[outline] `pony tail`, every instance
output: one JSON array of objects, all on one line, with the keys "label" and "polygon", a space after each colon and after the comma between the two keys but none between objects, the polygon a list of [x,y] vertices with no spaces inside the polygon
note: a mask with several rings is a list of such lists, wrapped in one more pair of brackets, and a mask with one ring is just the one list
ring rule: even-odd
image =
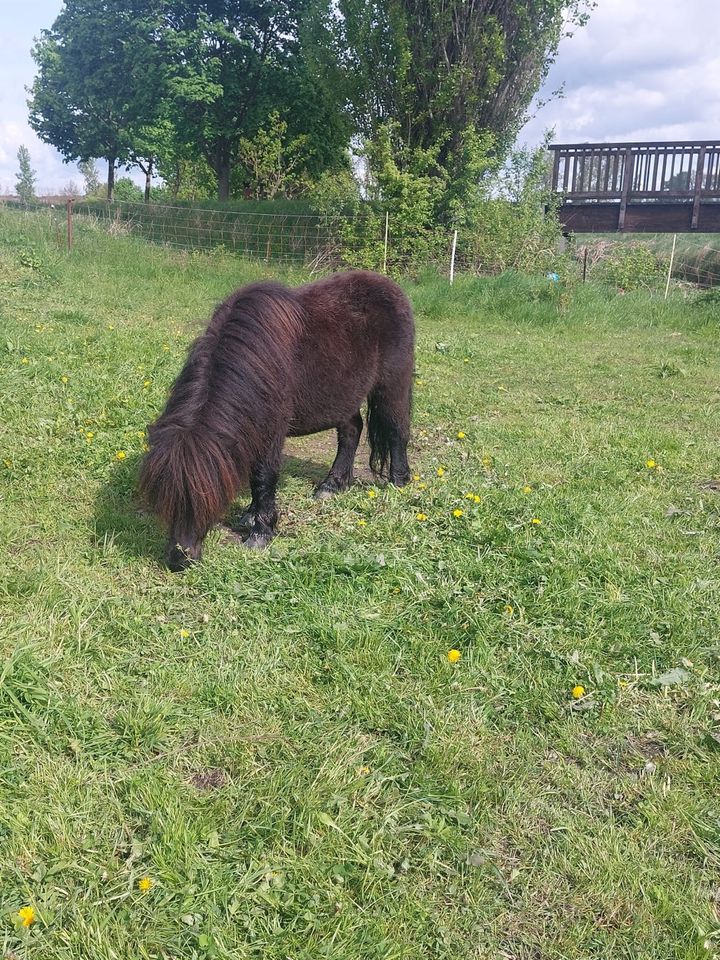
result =
[{"label": "pony tail", "polygon": [[367,408],[367,425],[370,448],[370,468],[377,478],[385,478],[391,454],[391,441],[394,431],[394,426],[390,418],[382,397],[377,390],[368,395]]},{"label": "pony tail", "polygon": [[163,430],[163,436],[150,439],[158,439],[144,458],[139,478],[139,491],[144,500],[171,529],[175,525],[187,529],[192,527],[205,535],[212,525],[219,520],[235,496],[243,478],[231,450],[217,437],[209,436],[207,432],[195,433],[177,427]]}]

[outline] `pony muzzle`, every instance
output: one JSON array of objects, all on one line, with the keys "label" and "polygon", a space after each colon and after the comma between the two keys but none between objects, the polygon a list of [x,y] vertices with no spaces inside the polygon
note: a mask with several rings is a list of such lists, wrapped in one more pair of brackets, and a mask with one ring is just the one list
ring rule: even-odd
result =
[{"label": "pony muzzle", "polygon": [[166,564],[172,572],[180,572],[186,569],[193,564],[200,560],[202,552],[201,544],[191,545],[186,545],[170,540],[167,545],[165,555]]}]

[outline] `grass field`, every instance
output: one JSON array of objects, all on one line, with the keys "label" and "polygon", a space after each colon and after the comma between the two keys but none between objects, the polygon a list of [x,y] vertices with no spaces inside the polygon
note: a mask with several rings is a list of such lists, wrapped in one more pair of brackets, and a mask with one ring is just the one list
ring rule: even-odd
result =
[{"label": "grass field", "polygon": [[0,223],[0,653],[0,955],[31,960],[166,960],[170,958],[541,960],[698,960],[720,956],[720,501],[718,305],[611,292],[589,285],[563,289],[519,276],[448,283],[429,277],[408,287],[420,323],[412,463],[418,479],[402,492],[362,482],[332,502],[313,502],[310,483],[331,456],[328,438],[292,445],[281,490],[281,535],[266,554],[248,554],[216,532],[199,567],[178,577],[159,566],[164,535],[133,499],[146,424],[156,416],[191,339],[218,298],[264,271],[226,256],[187,255],[83,229],[69,258],[28,218],[5,212]]}]

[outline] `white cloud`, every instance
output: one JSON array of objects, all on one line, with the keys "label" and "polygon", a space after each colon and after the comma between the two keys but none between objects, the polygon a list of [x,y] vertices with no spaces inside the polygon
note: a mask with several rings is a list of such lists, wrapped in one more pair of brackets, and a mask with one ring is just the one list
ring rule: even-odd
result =
[{"label": "white cloud", "polygon": [[652,0],[600,0],[587,26],[563,40],[544,89],[545,96],[565,83],[564,97],[550,102],[522,130],[519,140],[531,144],[539,143],[546,129],[554,127],[556,142],[593,141],[714,139],[720,135],[720,60],[717,42],[708,42],[708,38],[720,39],[720,4],[715,0]]}]

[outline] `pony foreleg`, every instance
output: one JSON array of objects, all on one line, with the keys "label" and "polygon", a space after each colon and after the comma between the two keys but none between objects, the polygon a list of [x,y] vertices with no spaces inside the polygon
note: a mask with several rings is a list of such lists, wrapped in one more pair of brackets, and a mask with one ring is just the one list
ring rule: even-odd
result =
[{"label": "pony foreleg", "polygon": [[337,455],[327,476],[315,489],[315,497],[321,499],[329,497],[350,487],[353,482],[353,471],[354,461],[363,426],[363,421],[359,411],[351,419],[337,428],[338,446]]},{"label": "pony foreleg", "polygon": [[233,529],[245,537],[244,542],[245,546],[257,549],[265,547],[275,537],[278,515],[276,505],[276,494],[280,460],[279,445],[275,445],[264,459],[256,462],[251,470],[250,483],[253,500],[238,521],[233,525]]}]

